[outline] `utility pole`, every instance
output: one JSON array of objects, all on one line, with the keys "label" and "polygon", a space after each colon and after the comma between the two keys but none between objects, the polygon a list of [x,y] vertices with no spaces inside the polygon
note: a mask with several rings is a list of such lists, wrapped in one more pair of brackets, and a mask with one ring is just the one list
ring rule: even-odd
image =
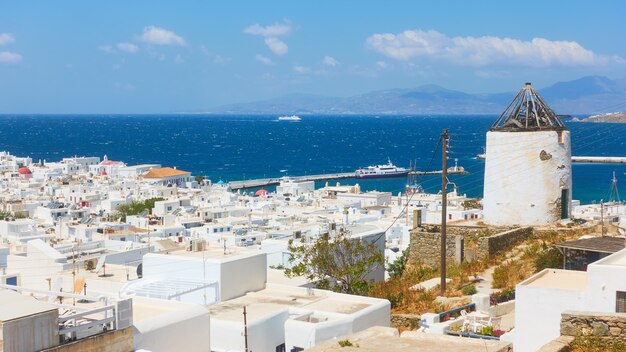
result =
[{"label": "utility pole", "polygon": [[243,307],[244,326],[244,334],[245,348],[245,352],[249,352],[248,346],[248,342],[247,325],[247,319],[246,314],[247,316],[246,310],[246,306]]},{"label": "utility pole", "polygon": [[446,233],[447,211],[447,187],[448,183],[447,172],[448,144],[448,130],[444,129],[441,136],[442,146],[442,192],[441,235],[440,281],[440,295],[444,297],[446,289]]},{"label": "utility pole", "polygon": [[601,205],[601,236],[604,236],[605,232],[604,214],[604,202],[602,198],[600,203]]}]

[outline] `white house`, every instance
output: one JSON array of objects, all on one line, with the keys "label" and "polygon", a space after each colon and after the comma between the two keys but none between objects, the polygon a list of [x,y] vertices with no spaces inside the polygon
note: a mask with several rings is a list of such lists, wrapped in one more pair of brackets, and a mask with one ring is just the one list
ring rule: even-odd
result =
[{"label": "white house", "polygon": [[534,275],[516,286],[515,339],[514,347],[516,352],[535,351],[560,335],[560,327],[561,313],[567,310],[607,313],[625,313],[626,303],[626,248],[591,264],[586,268],[588,272],[552,269],[546,269]]},{"label": "white house", "polygon": [[146,173],[142,176],[146,182],[151,184],[168,185],[175,185],[181,187],[186,187],[189,183],[195,182],[191,176],[191,172],[184,171],[173,168],[167,167],[161,168],[155,168],[151,169]]}]

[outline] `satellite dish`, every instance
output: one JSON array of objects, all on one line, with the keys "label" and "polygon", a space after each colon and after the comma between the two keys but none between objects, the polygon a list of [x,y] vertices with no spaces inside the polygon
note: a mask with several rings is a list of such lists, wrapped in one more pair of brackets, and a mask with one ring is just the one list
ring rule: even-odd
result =
[{"label": "satellite dish", "polygon": [[142,278],[143,265],[144,264],[140,263],[137,268],[136,271],[136,275],[137,273],[138,278]]}]

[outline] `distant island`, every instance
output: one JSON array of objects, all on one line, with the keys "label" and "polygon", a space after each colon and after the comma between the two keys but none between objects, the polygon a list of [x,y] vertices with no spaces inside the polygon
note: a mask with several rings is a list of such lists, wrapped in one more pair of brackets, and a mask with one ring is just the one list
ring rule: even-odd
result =
[{"label": "distant island", "polygon": [[[500,114],[515,95],[516,86],[511,86],[511,92],[471,93],[454,90],[431,84],[410,88],[378,90],[356,95],[340,97],[336,96],[323,96],[295,93],[267,100],[218,106],[201,112],[213,114],[260,114],[280,116],[289,115],[348,115],[361,114],[384,115],[411,115],[415,114],[428,115],[457,114]],[[539,89],[539,93],[553,110],[560,114],[591,114],[606,111],[606,106],[615,106],[626,101],[626,78],[615,79],[599,76],[588,76],[571,81],[561,82]]]},{"label": "distant island", "polygon": [[596,122],[619,123],[626,123],[626,112],[613,112],[611,113],[602,114],[598,115],[594,115],[583,119],[575,118],[572,119],[573,122]]}]

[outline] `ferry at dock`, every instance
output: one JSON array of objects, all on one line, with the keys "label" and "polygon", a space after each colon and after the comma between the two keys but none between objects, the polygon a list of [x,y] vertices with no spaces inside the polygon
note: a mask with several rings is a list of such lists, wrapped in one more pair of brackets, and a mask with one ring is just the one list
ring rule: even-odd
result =
[{"label": "ferry at dock", "polygon": [[395,166],[389,158],[387,165],[379,165],[369,166],[366,168],[359,169],[355,171],[355,176],[358,178],[383,178],[400,177],[405,176],[409,173],[409,169],[401,167]]}]

